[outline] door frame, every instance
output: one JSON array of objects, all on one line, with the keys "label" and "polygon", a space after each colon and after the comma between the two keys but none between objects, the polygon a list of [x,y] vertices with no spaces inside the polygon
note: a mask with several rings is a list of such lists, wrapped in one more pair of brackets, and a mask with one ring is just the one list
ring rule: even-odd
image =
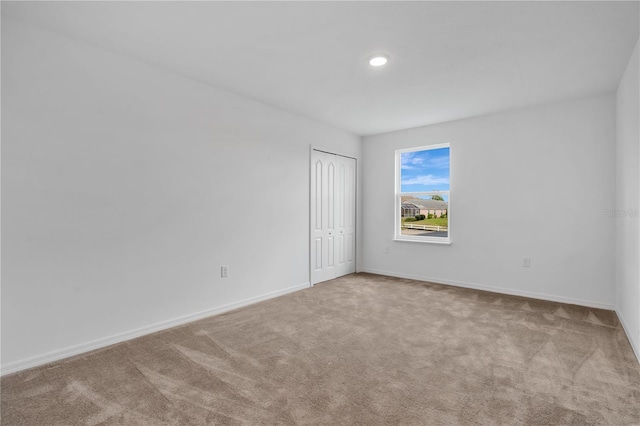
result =
[{"label": "door frame", "polygon": [[313,145],[309,145],[309,162],[308,166],[309,172],[309,191],[308,208],[309,212],[308,217],[308,270],[309,286],[312,287],[315,285],[312,281],[312,262],[311,255],[312,251],[311,246],[313,238],[313,233],[311,219],[311,207],[312,187],[311,187],[313,168],[313,152],[316,151],[355,160],[354,193],[354,216],[354,260],[355,274],[358,270],[358,228],[359,224],[358,217],[358,171],[358,158],[342,154]]}]

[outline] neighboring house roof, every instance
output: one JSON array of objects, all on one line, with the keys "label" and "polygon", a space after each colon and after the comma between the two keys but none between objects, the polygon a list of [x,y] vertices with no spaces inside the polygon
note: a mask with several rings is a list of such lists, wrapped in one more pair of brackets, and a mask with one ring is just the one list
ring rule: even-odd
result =
[{"label": "neighboring house roof", "polygon": [[407,199],[402,201],[402,205],[409,205],[407,204],[413,205],[422,210],[448,210],[448,203],[444,201],[435,200],[427,199]]}]

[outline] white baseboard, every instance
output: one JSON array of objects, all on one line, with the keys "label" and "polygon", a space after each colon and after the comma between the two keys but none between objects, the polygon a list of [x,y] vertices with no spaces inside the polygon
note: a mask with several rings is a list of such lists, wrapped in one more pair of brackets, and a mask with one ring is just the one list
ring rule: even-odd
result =
[{"label": "white baseboard", "polygon": [[379,270],[368,268],[362,268],[362,272],[366,272],[374,274],[403,278],[461,287],[498,293],[544,300],[549,301],[571,304],[609,310],[614,310],[614,306],[611,304],[572,298],[535,292],[525,291],[479,284],[462,282],[438,278],[422,276],[417,276],[408,274]]},{"label": "white baseboard", "polygon": [[308,282],[254,297],[175,318],[128,331],[107,337],[94,340],[62,349],[12,362],[1,366],[0,375],[4,375],[39,366],[73,356],[153,333],[239,308],[297,291],[311,287]]},{"label": "white baseboard", "polygon": [[640,364],[640,348],[639,344],[640,342],[636,340],[628,327],[625,322],[624,318],[616,308],[616,314],[628,339],[636,357],[636,358]]}]

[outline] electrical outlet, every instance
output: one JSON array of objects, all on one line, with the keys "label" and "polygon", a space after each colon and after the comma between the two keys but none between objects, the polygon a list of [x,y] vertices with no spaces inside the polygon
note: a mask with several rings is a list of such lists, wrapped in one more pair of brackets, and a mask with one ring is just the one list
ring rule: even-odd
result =
[{"label": "electrical outlet", "polygon": [[522,266],[525,267],[530,267],[531,263],[531,259],[528,257],[524,257],[522,261]]},{"label": "electrical outlet", "polygon": [[228,277],[228,265],[224,265],[222,266],[221,267],[221,277]]},{"label": "electrical outlet", "polygon": [[389,248],[387,245],[384,249],[383,253],[386,255],[390,254],[389,253]]}]

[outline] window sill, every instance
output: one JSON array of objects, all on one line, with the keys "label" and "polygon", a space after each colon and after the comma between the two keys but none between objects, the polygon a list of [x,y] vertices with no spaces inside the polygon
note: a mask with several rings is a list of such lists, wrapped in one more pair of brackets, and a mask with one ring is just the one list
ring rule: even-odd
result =
[{"label": "window sill", "polygon": [[452,243],[449,238],[431,238],[425,237],[419,238],[403,237],[395,237],[392,241],[405,242],[414,242],[421,243],[438,244],[451,245]]}]

